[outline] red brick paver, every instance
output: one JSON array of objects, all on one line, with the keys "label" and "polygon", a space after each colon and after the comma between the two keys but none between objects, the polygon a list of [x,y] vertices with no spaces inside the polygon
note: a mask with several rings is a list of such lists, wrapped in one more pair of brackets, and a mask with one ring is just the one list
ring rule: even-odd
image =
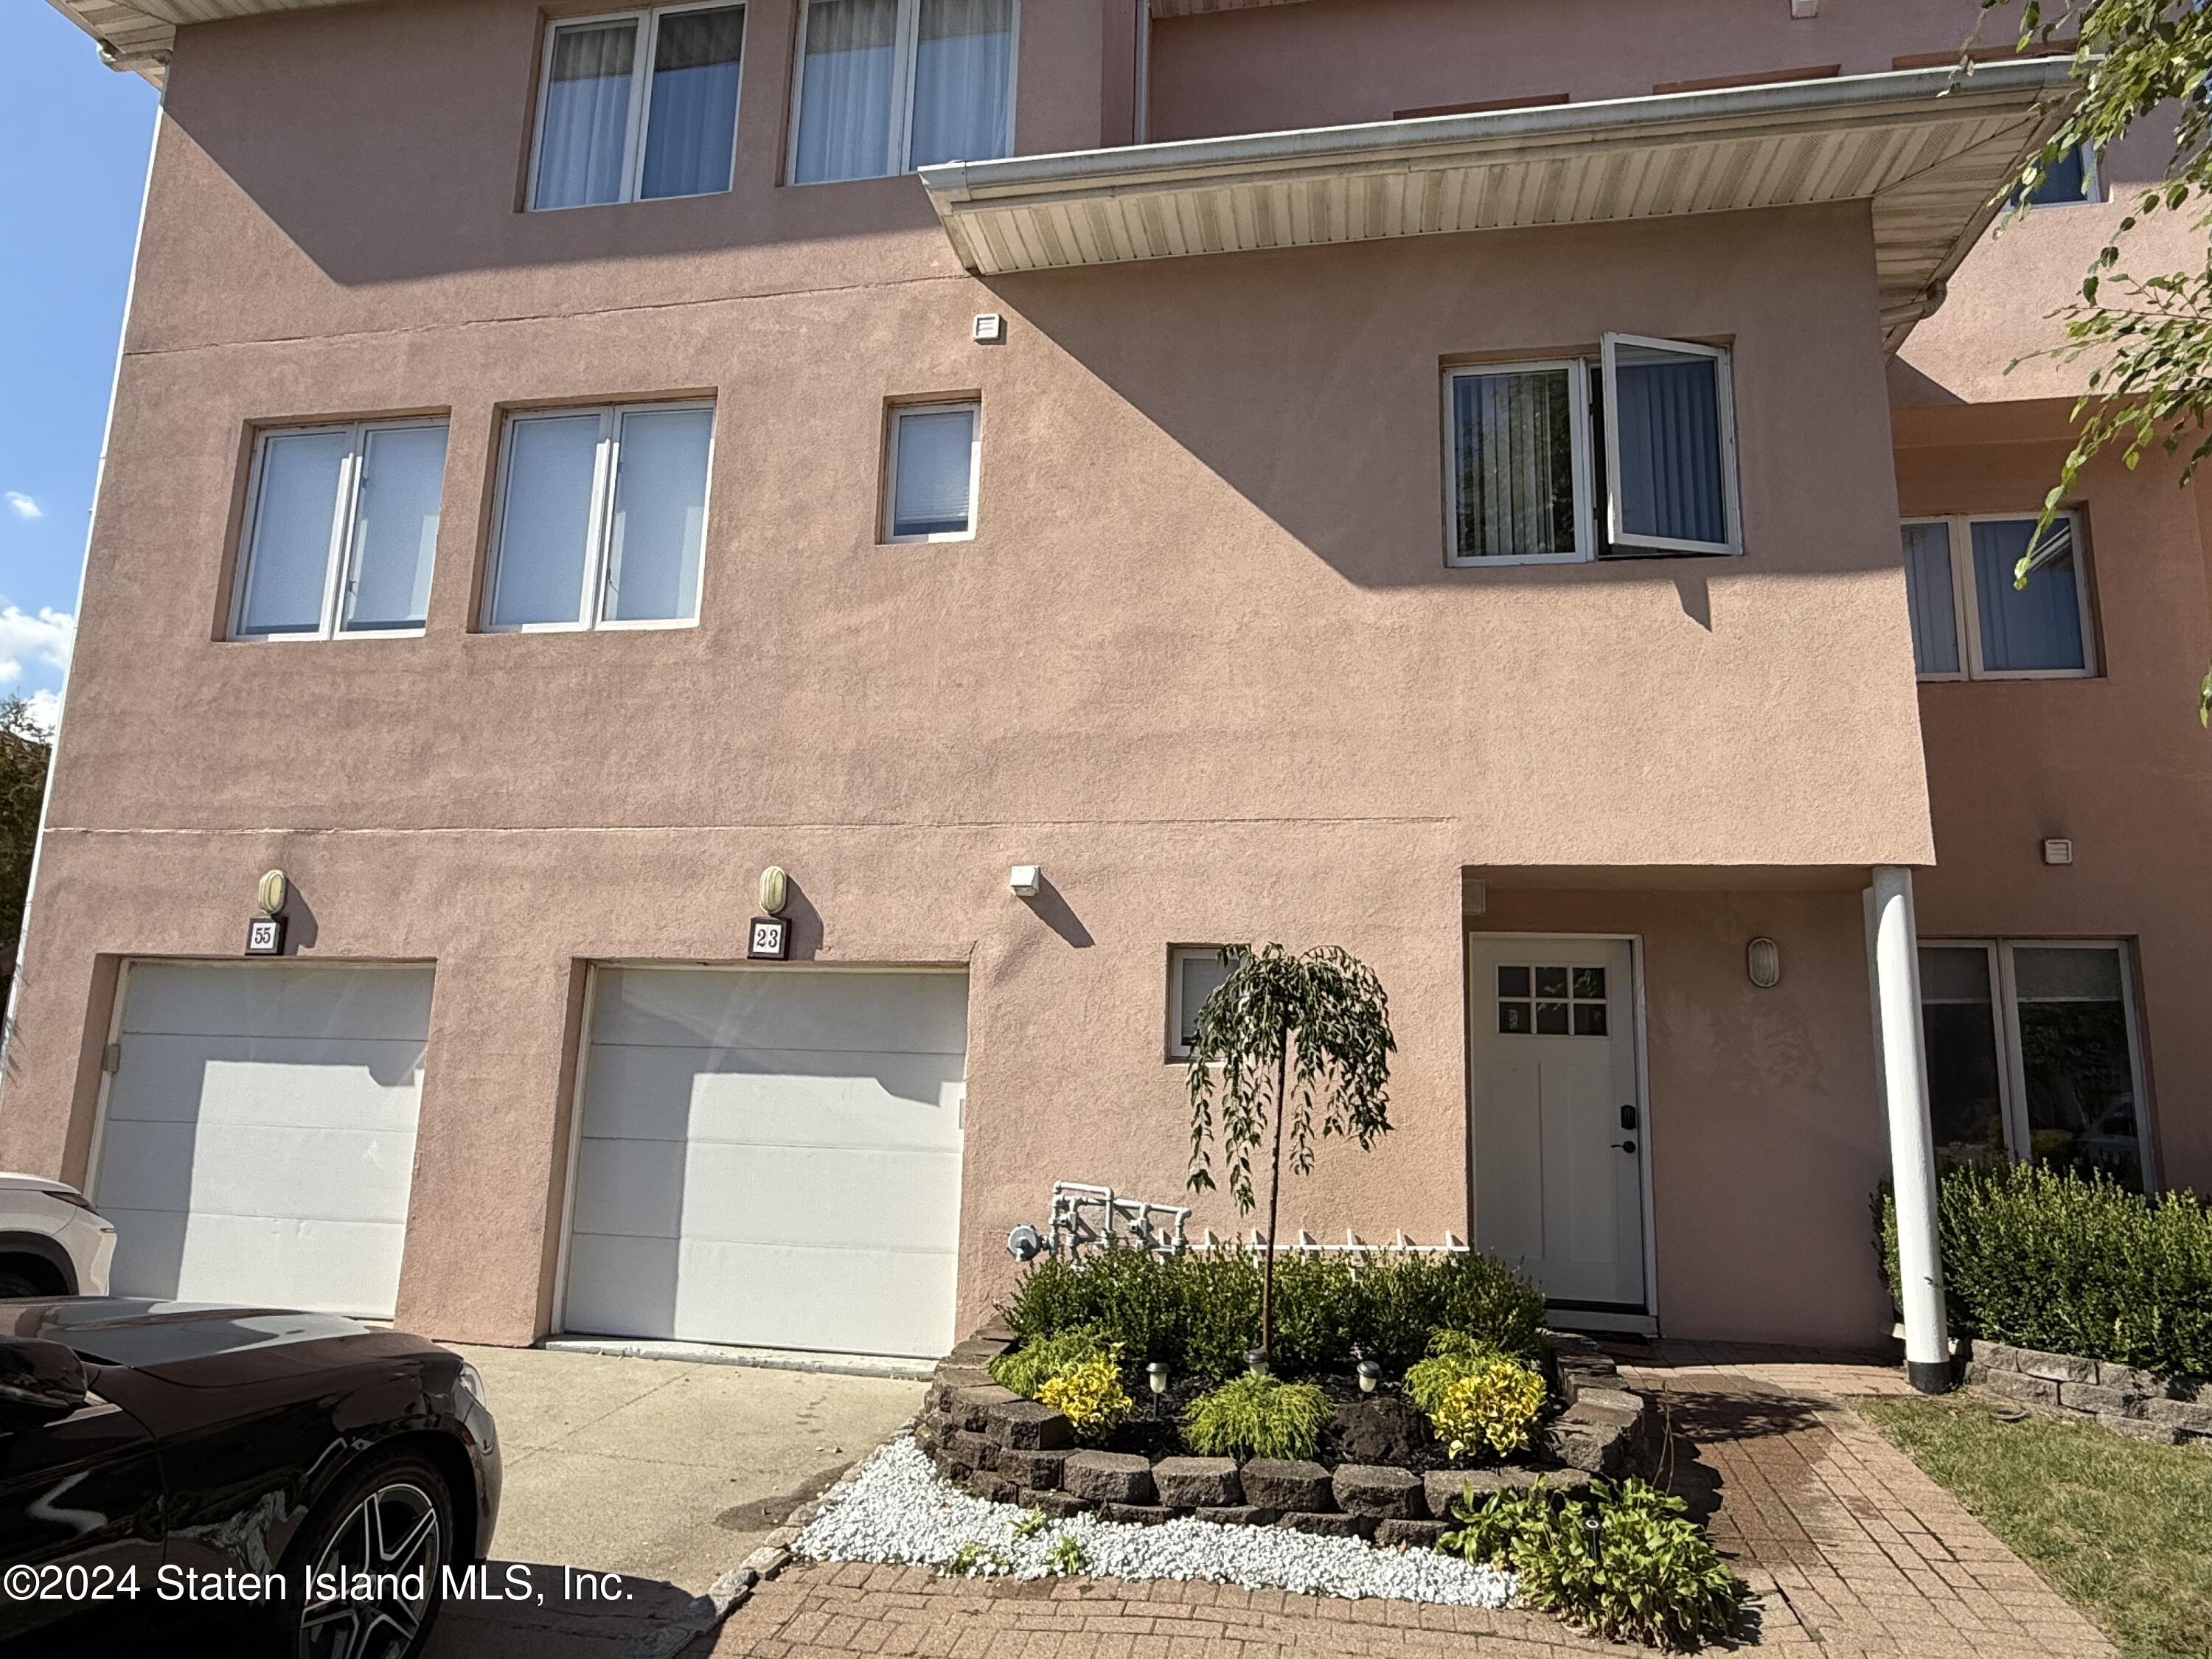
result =
[{"label": "red brick paver", "polygon": [[[1843,1395],[1905,1391],[1895,1369],[1839,1355],[1662,1343],[1619,1351],[1631,1383],[1658,1395],[1674,1434],[1668,1478],[1708,1522],[1717,1547],[1733,1559],[1755,1595],[1753,1644],[1812,1659],[1952,1659],[1954,1655],[2109,1659],[2115,1650],[2098,1631],[1864,1420],[1840,1403]],[[1573,1634],[1544,1614],[1311,1597],[1205,1584],[1070,1579],[1023,1584],[944,1579],[921,1569],[826,1565],[789,1568],[732,1616],[712,1651],[722,1659],[847,1659],[860,1655],[939,1659],[1562,1659],[1629,1650]]]}]

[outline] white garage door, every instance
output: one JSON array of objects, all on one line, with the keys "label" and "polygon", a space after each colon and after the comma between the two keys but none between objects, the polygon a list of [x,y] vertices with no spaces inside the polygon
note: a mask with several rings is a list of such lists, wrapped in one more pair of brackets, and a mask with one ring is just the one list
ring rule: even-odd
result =
[{"label": "white garage door", "polygon": [[860,1353],[937,1357],[952,1346],[968,981],[961,973],[787,969],[599,969],[595,977],[566,1274],[565,1328],[581,1333]]},{"label": "white garage door", "polygon": [[428,967],[132,963],[126,970],[118,1069],[110,1081],[93,1198],[118,1231],[112,1279],[115,1293],[185,1300],[249,1303],[389,1318],[394,1310],[407,1212],[433,978]]}]

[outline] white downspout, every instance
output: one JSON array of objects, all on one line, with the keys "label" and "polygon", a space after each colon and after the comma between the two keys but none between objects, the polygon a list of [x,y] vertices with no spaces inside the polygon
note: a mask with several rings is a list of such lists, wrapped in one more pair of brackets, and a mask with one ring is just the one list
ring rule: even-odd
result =
[{"label": "white downspout", "polygon": [[1920,1014],[1917,934],[1911,870],[1901,866],[1876,866],[1872,872],[1869,908],[1881,1075],[1892,1164],[1908,1381],[1923,1393],[1942,1393],[1953,1386],[1937,1224],[1937,1196]]}]

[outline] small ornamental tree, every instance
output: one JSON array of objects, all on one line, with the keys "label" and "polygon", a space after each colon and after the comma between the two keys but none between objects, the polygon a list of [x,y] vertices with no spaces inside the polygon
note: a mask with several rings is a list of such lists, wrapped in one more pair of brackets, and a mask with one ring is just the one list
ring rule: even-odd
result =
[{"label": "small ornamental tree", "polygon": [[1272,1353],[1273,1266],[1285,1129],[1293,1170],[1303,1176],[1312,1170],[1316,1136],[1343,1135],[1366,1151],[1389,1128],[1387,1091],[1389,1057],[1395,1051],[1383,988],[1374,971],[1340,948],[1325,945],[1297,956],[1272,943],[1260,949],[1231,945],[1221,953],[1230,976],[1207,999],[1198,1013],[1188,1069],[1192,1128],[1191,1189],[1213,1189],[1211,1145],[1218,1131],[1231,1193],[1243,1215],[1254,1209],[1253,1153],[1270,1142],[1261,1309],[1262,1353]]}]

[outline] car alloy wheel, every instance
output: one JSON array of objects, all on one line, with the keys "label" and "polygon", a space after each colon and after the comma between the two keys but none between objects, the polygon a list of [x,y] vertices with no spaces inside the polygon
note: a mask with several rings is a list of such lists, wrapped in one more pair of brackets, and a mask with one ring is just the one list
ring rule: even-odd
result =
[{"label": "car alloy wheel", "polygon": [[446,1551],[438,1503],[422,1487],[407,1480],[397,1479],[373,1488],[342,1521],[318,1561],[299,1626],[301,1659],[403,1659],[412,1653],[438,1600]]}]

